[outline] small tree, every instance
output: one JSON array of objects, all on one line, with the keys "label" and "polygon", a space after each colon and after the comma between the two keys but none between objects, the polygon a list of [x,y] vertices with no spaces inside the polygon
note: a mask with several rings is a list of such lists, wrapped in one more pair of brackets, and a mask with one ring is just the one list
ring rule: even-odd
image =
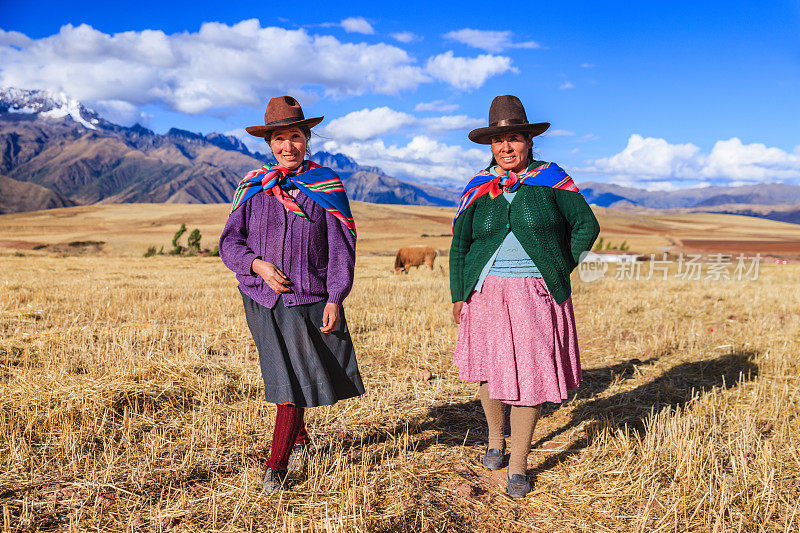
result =
[{"label": "small tree", "polygon": [[187,253],[190,255],[196,255],[200,250],[201,233],[196,227],[191,233],[188,238],[188,246]]},{"label": "small tree", "polygon": [[186,225],[182,224],[178,231],[174,235],[172,240],[173,250],[169,253],[175,255],[179,255],[183,253],[184,247],[178,244],[179,239],[187,230]]}]

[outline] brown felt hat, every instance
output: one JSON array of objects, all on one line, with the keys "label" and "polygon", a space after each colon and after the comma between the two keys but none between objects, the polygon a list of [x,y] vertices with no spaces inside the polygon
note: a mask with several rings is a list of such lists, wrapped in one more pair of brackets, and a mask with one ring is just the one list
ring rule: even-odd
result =
[{"label": "brown felt hat", "polygon": [[249,134],[259,137],[265,137],[271,132],[277,129],[293,126],[300,126],[304,125],[310,128],[315,126],[321,122],[324,117],[318,117],[306,119],[300,105],[295,98],[288,96],[281,96],[271,99],[268,103],[264,117],[264,125],[246,127],[245,129]]},{"label": "brown felt hat", "polygon": [[529,133],[533,136],[537,136],[545,132],[550,126],[549,122],[529,123],[522,102],[514,95],[502,95],[494,98],[491,104],[489,112],[489,126],[472,130],[468,136],[471,141],[480,144],[491,144],[491,137],[498,134],[520,131]]}]

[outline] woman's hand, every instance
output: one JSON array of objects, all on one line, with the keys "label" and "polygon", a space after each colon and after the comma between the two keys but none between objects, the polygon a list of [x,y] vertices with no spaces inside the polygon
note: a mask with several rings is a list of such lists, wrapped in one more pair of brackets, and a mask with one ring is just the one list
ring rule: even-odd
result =
[{"label": "woman's hand", "polygon": [[324,333],[328,333],[334,330],[338,324],[340,312],[338,304],[327,302],[324,308],[322,320],[323,323],[320,331]]},{"label": "woman's hand", "polygon": [[462,310],[464,303],[464,301],[458,301],[453,303],[453,314],[456,324],[460,324],[460,314]]},{"label": "woman's hand", "polygon": [[291,291],[290,287],[292,284],[288,277],[279,269],[273,264],[259,259],[255,259],[252,264],[251,269],[263,279],[271,289],[278,293],[287,293]]}]

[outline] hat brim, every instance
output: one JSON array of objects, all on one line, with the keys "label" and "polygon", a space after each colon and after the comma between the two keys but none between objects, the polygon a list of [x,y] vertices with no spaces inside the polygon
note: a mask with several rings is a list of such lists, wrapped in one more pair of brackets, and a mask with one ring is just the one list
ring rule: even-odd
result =
[{"label": "hat brim", "polygon": [[324,118],[324,116],[320,117],[316,117],[283,124],[264,125],[245,127],[246,132],[253,136],[265,138],[267,134],[275,130],[293,127],[302,126],[304,125],[310,128],[319,124]]},{"label": "hat brim", "polygon": [[526,132],[531,134],[531,136],[537,136],[542,134],[550,127],[550,123],[545,122],[540,123],[526,124],[516,124],[503,126],[485,127],[473,130],[468,134],[468,138],[475,143],[487,145],[491,144],[491,137],[495,135],[511,132]]}]

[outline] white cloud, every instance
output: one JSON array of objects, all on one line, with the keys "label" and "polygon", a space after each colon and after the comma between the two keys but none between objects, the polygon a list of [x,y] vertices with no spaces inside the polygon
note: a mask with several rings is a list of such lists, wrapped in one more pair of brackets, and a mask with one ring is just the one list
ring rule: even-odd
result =
[{"label": "white cloud", "polygon": [[542,47],[534,41],[528,41],[516,43],[512,42],[512,31],[497,31],[479,30],[466,28],[459,30],[449,32],[443,35],[447,39],[454,40],[463,44],[490,52],[501,52],[508,48],[538,49]]},{"label": "white cloud", "polygon": [[575,134],[574,132],[566,130],[558,129],[554,129],[556,130],[549,130],[543,135],[552,137],[563,136],[574,136]]},{"label": "white cloud", "polygon": [[564,82],[560,84],[559,89],[563,90],[575,88],[574,84],[568,81],[564,81]]},{"label": "white cloud", "polygon": [[[435,117],[421,119],[386,107],[355,111],[333,120],[326,127],[317,129],[322,138],[314,142],[313,151],[322,150],[333,153],[342,153],[353,158],[361,165],[378,167],[390,175],[405,179],[441,185],[440,180],[444,180],[446,186],[461,187],[478,171],[486,166],[492,157],[488,148],[464,148],[460,146],[445,144],[427,134],[451,130],[464,130],[465,139],[467,129],[481,125],[483,121],[462,115]],[[225,132],[242,140],[249,150],[267,153],[267,148],[263,141],[247,134],[243,128]],[[406,144],[388,144],[378,136],[399,132],[409,134]]]},{"label": "white cloud", "polygon": [[339,143],[335,141],[324,142],[324,151],[345,153],[363,165],[377,166],[390,175],[422,182],[459,187],[464,185],[475,173],[487,165],[491,157],[490,150],[474,148],[465,149],[460,146],[445,144],[424,135],[417,135],[406,145],[385,145],[382,139],[367,142]]},{"label": "white cloud", "polygon": [[467,115],[450,115],[423,119],[420,122],[426,130],[437,132],[446,131],[469,130],[487,125],[485,120],[467,117]]},{"label": "white cloud", "polygon": [[705,160],[702,171],[703,176],[710,179],[738,179],[745,182],[752,182],[786,180],[800,180],[800,144],[795,149],[792,154],[775,147],[768,147],[761,143],[743,144],[740,139],[734,137],[726,141],[717,141],[711,152]]},{"label": "white cloud", "polygon": [[338,143],[347,143],[355,141],[365,141],[389,134],[404,130],[408,132],[419,130],[432,133],[473,129],[484,124],[483,120],[469,117],[465,115],[447,115],[420,119],[412,115],[394,110],[387,107],[379,107],[371,109],[367,108],[349,113],[333,120],[319,130],[320,134]]},{"label": "white cloud", "polygon": [[800,182],[800,145],[791,153],[759,143],[744,144],[737,138],[716,142],[709,155],[702,153],[699,147],[692,144],[671,144],[661,138],[647,138],[634,134],[623,151],[611,157],[588,161],[589,167],[583,170],[605,174],[620,182],[662,187],[665,183],[674,186],[682,181],[681,186],[698,186],[702,183],[728,184],[756,183],[766,181]]},{"label": "white cloud", "polygon": [[696,158],[700,151],[698,147],[692,144],[671,145],[665,139],[651,138],[644,138],[636,133],[630,137],[626,148],[621,152],[611,157],[598,159],[592,162],[594,167],[603,173],[619,175],[624,174],[637,175],[647,179],[687,176],[698,171],[696,164]]},{"label": "white cloud", "polygon": [[417,41],[422,40],[422,37],[409,31],[401,31],[403,32],[398,32],[390,34],[392,38],[393,38],[399,42],[405,43],[409,43]]},{"label": "white cloud", "polygon": [[124,101],[118,100],[101,100],[93,102],[92,107],[100,116],[113,123],[128,126],[138,123],[143,126],[148,126],[151,119],[152,115],[143,112],[136,106]]},{"label": "white cloud", "polygon": [[354,33],[367,34],[371,35],[375,33],[374,29],[370,23],[363,17],[350,17],[342,20],[340,24],[343,29],[348,33]]},{"label": "white cloud", "polygon": [[14,31],[7,31],[0,29],[0,46],[26,46],[30,44],[32,40],[28,37],[22,33]]},{"label": "white cloud", "polygon": [[372,109],[364,109],[352,112],[342,117],[333,120],[324,127],[321,132],[325,136],[329,136],[338,142],[362,141],[397,131],[404,127],[416,124],[417,120],[414,116],[393,110],[387,107],[381,107]]},{"label": "white cloud", "polygon": [[[198,32],[167,35],[160,31],[125,32],[111,35],[100,32],[87,25],[63,26],[57,34],[25,43],[15,37],[16,46],[0,44],[0,85],[62,91],[82,101],[117,100],[137,105],[157,103],[185,113],[201,113],[210,109],[241,105],[262,107],[266,95],[308,88],[336,96],[375,93],[393,94],[431,80],[404,50],[387,44],[343,43],[333,37],[310,35],[304,29],[290,30],[274,27],[262,28],[255,18],[231,26],[219,23],[204,23]],[[4,42],[11,40],[5,33]]]},{"label": "white cloud", "polygon": [[415,89],[421,84],[439,80],[461,89],[477,88],[490,77],[513,69],[509,58],[500,56],[454,57],[452,52],[429,58],[425,69],[403,49],[386,43],[344,43],[332,36],[311,34],[305,29],[292,30],[276,27],[262,27],[256,18],[231,25],[213,22],[204,23],[198,31],[172,34],[151,30],[105,34],[85,24],[63,26],[57,34],[33,40],[17,32],[0,31],[0,85],[63,92],[90,105],[100,101],[117,101],[139,106],[148,104],[163,105],[175,111],[194,114],[237,106],[262,107],[267,96],[283,93],[321,95],[336,97],[370,94],[392,94]]},{"label": "white cloud", "polygon": [[456,104],[449,104],[442,100],[437,100],[430,102],[423,102],[416,104],[414,110],[419,112],[422,111],[430,111],[447,112],[456,110],[459,106]]},{"label": "white cloud", "polygon": [[444,81],[459,89],[466,90],[480,87],[490,77],[508,72],[518,72],[511,64],[511,58],[504,56],[498,56],[483,54],[473,58],[455,57],[452,51],[448,51],[428,59],[425,70],[431,76],[439,80]]},{"label": "white cloud", "polygon": [[591,63],[582,63],[580,66],[583,68],[593,68],[595,65]]}]

